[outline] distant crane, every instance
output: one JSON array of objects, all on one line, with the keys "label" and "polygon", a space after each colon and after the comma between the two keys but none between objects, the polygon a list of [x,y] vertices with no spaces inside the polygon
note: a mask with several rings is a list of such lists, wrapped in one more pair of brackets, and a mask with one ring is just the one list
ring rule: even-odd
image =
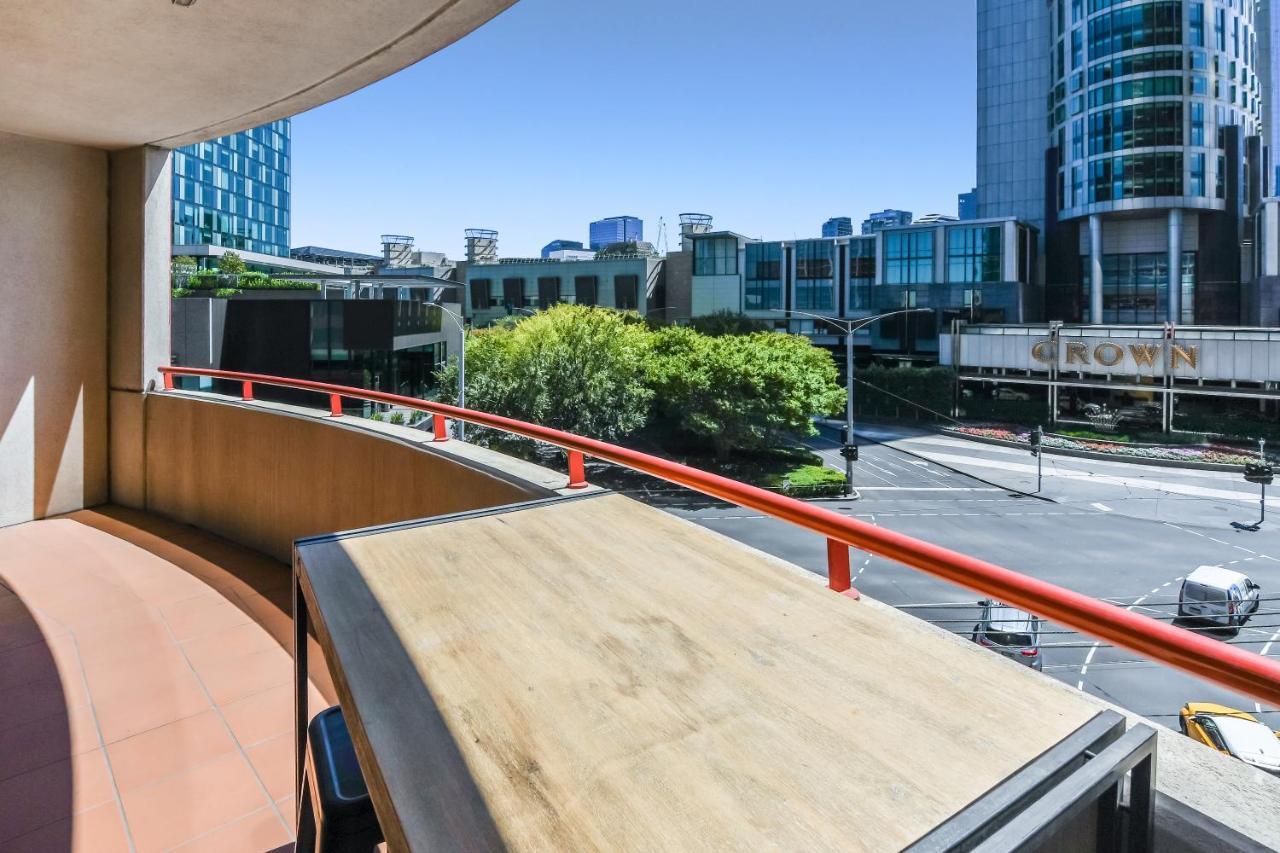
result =
[{"label": "distant crane", "polygon": [[668,251],[668,245],[665,218],[660,216],[658,226],[658,235],[656,243],[656,250],[659,255],[666,255]]}]

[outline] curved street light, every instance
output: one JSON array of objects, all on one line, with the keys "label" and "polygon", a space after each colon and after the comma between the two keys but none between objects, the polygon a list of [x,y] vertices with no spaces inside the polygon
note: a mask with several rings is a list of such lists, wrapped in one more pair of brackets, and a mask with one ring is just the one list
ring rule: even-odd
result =
[{"label": "curved street light", "polygon": [[933,310],[929,308],[914,308],[902,309],[869,317],[845,320],[802,311],[775,308],[770,310],[782,314],[802,316],[827,323],[845,332],[847,398],[846,402],[845,435],[842,442],[841,455],[845,459],[846,479],[846,497],[852,493],[853,462],[856,458],[857,448],[854,432],[853,406],[854,402],[854,375],[853,336],[854,332],[874,322],[891,316]]},{"label": "curved street light", "polygon": [[[458,406],[466,409],[465,396],[465,368],[466,346],[468,330],[460,314],[457,314],[437,302],[437,307],[457,325],[460,331],[461,351],[459,358],[458,381]],[[465,426],[463,420],[455,419],[458,440],[464,440]]]}]

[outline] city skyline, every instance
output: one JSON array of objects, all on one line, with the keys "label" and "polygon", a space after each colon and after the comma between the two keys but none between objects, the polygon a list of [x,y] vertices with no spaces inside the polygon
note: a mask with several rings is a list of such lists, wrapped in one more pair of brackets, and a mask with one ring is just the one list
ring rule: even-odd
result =
[{"label": "city skyline", "polygon": [[[661,217],[669,246],[678,243],[677,214],[690,210],[713,214],[716,226],[763,238],[817,237],[822,220],[838,215],[862,216],[887,207],[947,213],[975,179],[975,4],[950,0],[915,0],[887,8],[810,3],[811,12],[761,26],[764,4],[717,1],[690,8],[668,0],[649,2],[644,15],[630,17],[584,0],[520,3],[463,41],[404,71],[331,104],[295,117],[293,242],[368,251],[383,230],[414,234],[418,245],[462,256],[464,227],[496,228],[502,256],[536,256],[549,239],[587,240],[587,223],[625,210],[646,221],[646,239],[657,244]],[[857,97],[843,110],[825,82],[813,95],[831,105],[764,128],[758,122],[758,97],[772,98],[781,110],[794,94],[768,64],[749,58],[764,53],[787,60],[790,79],[848,80]],[[590,80],[627,45],[643,46],[641,72],[632,75],[631,90],[606,99]],[[825,159],[821,180],[805,177]]]}]

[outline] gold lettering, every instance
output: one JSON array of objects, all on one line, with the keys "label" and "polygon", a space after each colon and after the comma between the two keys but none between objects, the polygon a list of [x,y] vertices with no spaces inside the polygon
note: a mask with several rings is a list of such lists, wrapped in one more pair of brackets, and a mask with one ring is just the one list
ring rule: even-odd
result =
[{"label": "gold lettering", "polygon": [[1117,364],[1122,360],[1124,353],[1123,349],[1117,344],[1110,342],[1105,342],[1100,344],[1095,348],[1094,357],[1099,364],[1106,366],[1113,366]]},{"label": "gold lettering", "polygon": [[1153,344],[1132,344],[1128,346],[1133,358],[1139,367],[1149,367],[1154,369],[1155,365],[1155,361],[1160,352],[1160,346]]},{"label": "gold lettering", "polygon": [[1189,346],[1185,347],[1176,343],[1172,345],[1171,359],[1172,363],[1171,367],[1175,369],[1179,366],[1179,362],[1185,362],[1191,369],[1197,369],[1198,350],[1198,346]]},{"label": "gold lettering", "polygon": [[1066,361],[1068,364],[1075,363],[1090,364],[1087,345],[1081,342],[1066,342]]},{"label": "gold lettering", "polygon": [[1046,340],[1035,342],[1031,349],[1031,354],[1034,359],[1041,362],[1053,364],[1056,360],[1056,354],[1052,341]]}]

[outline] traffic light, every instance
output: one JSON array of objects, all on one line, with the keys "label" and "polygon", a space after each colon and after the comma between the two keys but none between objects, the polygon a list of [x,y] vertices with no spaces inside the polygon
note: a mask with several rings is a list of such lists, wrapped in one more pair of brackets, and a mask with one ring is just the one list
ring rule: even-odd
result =
[{"label": "traffic light", "polygon": [[1030,451],[1033,456],[1037,456],[1040,454],[1043,437],[1043,431],[1042,427],[1038,426],[1030,433],[1029,439],[1030,443]]},{"label": "traffic light", "polygon": [[851,461],[858,461],[859,455],[859,449],[857,445],[844,445],[840,451],[840,455],[845,459]]},{"label": "traffic light", "polygon": [[1244,477],[1247,482],[1268,485],[1272,484],[1274,476],[1274,470],[1272,466],[1266,463],[1249,463],[1245,465],[1244,473]]}]

